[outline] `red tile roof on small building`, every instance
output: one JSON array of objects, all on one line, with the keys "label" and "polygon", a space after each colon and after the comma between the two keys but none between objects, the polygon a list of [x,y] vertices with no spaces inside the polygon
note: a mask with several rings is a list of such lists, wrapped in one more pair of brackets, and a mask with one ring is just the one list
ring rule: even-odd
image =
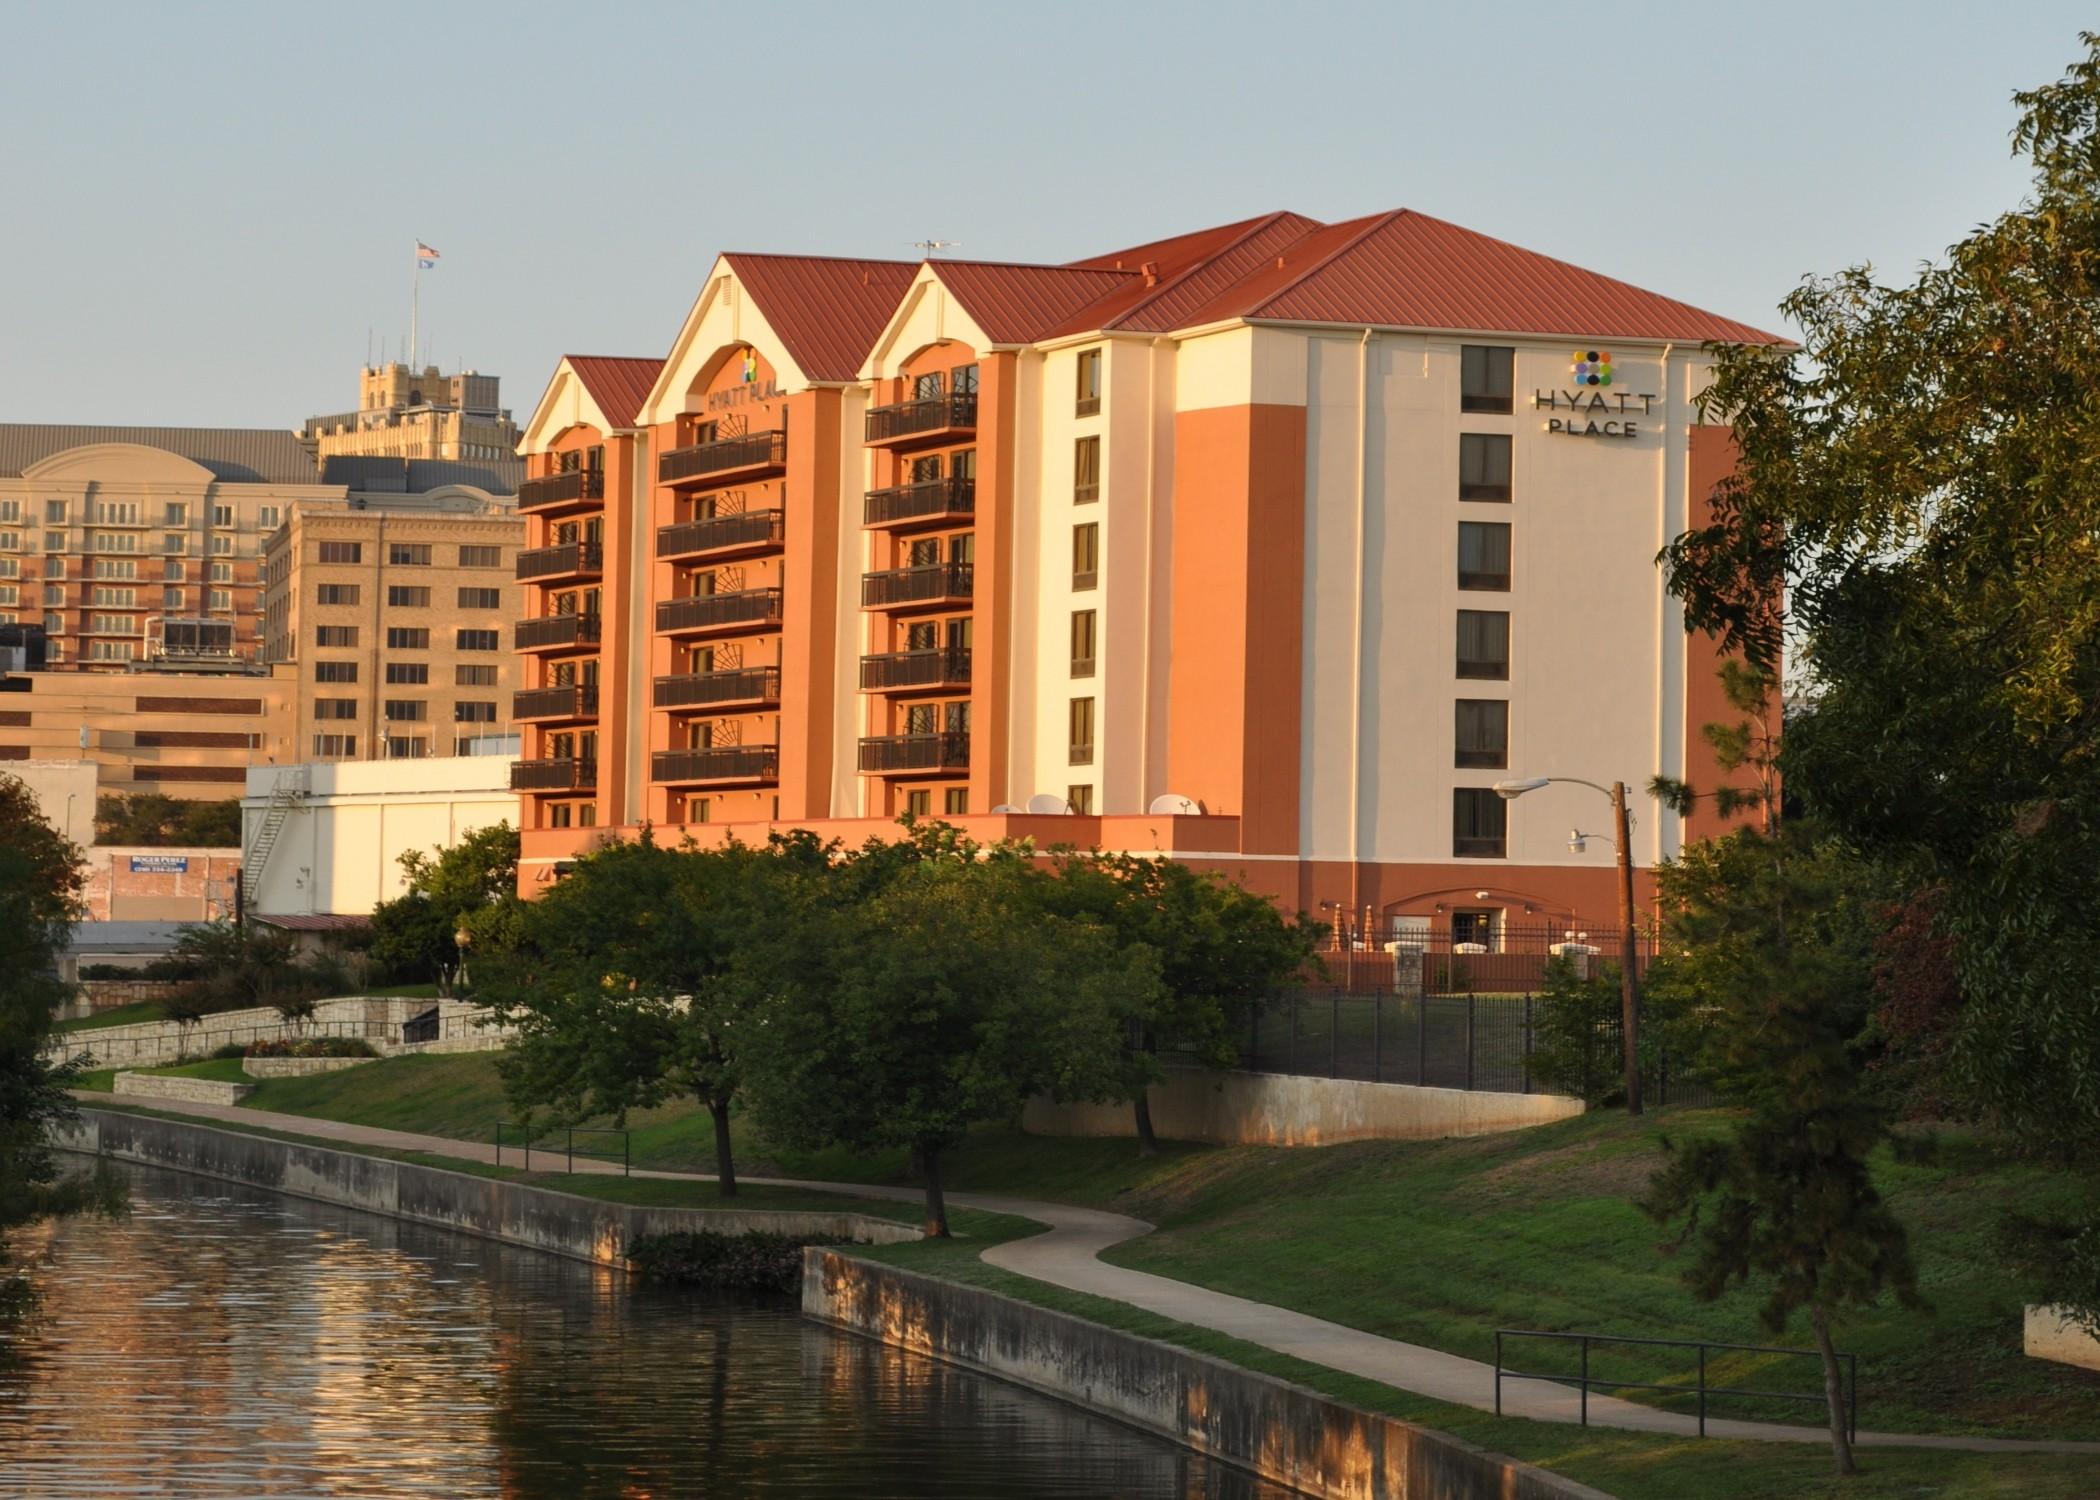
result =
[{"label": "red tile roof on small building", "polygon": [[565,359],[610,425],[615,429],[632,427],[643,402],[656,381],[663,363],[661,358],[567,355]]},{"label": "red tile roof on small building", "polygon": [[865,359],[918,272],[918,263],[736,252],[724,257],[806,378],[814,382],[854,382]]}]

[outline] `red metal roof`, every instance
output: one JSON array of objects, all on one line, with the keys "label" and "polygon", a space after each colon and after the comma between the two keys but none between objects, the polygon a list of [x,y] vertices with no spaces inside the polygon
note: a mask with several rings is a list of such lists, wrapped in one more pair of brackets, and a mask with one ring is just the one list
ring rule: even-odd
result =
[{"label": "red metal roof", "polygon": [[1263,228],[1282,219],[1317,228],[1317,222],[1287,211],[1278,211],[1223,225],[1206,228],[1068,263],[1076,268],[1137,270],[1147,261],[1155,263],[1162,278],[1172,277],[1211,258]]},{"label": "red metal roof", "polygon": [[641,407],[659,375],[663,362],[661,358],[566,355],[566,360],[606,419],[615,428],[631,428]]},{"label": "red metal roof", "polygon": [[1538,334],[1604,339],[1616,337],[1765,344],[1787,342],[1783,337],[1467,229],[1408,210],[1315,229],[1215,298],[1182,312],[1178,327],[1241,318]]},{"label": "red metal roof", "polygon": [[917,273],[917,263],[738,253],[724,256],[804,375],[812,381],[845,382],[856,380],[864,361]]},{"label": "red metal roof", "polygon": [[943,260],[930,262],[938,277],[994,344],[1024,344],[1049,336],[1080,312],[1130,284],[1142,282],[1134,269],[1126,271]]}]

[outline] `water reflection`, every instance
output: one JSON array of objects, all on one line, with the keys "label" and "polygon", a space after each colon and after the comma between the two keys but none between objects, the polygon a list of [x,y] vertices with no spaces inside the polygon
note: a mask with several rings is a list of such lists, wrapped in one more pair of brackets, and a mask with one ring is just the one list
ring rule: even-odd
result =
[{"label": "water reflection", "polygon": [[499,1496],[522,1500],[639,1500],[643,1497],[1178,1497],[1182,1500],[1282,1500],[1285,1492],[1059,1403],[807,1324],[789,1309],[642,1289],[600,1270],[436,1231],[143,1168],[131,1168],[132,1218],[47,1226],[19,1237],[46,1301],[15,1366],[0,1371],[0,1496]]}]

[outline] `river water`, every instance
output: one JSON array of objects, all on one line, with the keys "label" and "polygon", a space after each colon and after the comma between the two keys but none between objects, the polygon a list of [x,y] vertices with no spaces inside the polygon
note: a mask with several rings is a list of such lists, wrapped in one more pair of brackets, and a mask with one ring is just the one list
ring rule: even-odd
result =
[{"label": "river water", "polygon": [[134,1206],[128,1219],[43,1225],[14,1240],[45,1301],[0,1376],[0,1495],[47,1497],[504,1497],[509,1500],[660,1500],[664,1497],[973,1497],[1168,1497],[1172,1500],[1285,1500],[1287,1492],[1168,1444],[1045,1398],[811,1324],[786,1307],[654,1289],[588,1266],[458,1235],[154,1169],[125,1168]]}]

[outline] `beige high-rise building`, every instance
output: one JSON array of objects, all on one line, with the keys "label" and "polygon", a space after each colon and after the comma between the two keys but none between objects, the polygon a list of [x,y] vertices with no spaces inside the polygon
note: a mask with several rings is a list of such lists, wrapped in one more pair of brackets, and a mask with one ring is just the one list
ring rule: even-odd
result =
[{"label": "beige high-rise building", "polygon": [[515,572],[525,527],[512,506],[479,492],[456,488],[374,504],[370,497],[298,505],[269,541],[263,562],[266,660],[296,667],[296,740],[302,760],[414,758],[470,753],[470,742],[511,733],[510,699],[517,675],[507,627],[518,611]]},{"label": "beige high-rise building", "polygon": [[[499,405],[499,377],[470,371],[447,376],[435,365],[416,370],[400,362],[361,369],[358,410],[308,418],[299,437],[318,462],[337,455],[450,460],[522,467],[515,455],[520,433],[508,410]],[[503,488],[515,488],[515,473]]]}]

